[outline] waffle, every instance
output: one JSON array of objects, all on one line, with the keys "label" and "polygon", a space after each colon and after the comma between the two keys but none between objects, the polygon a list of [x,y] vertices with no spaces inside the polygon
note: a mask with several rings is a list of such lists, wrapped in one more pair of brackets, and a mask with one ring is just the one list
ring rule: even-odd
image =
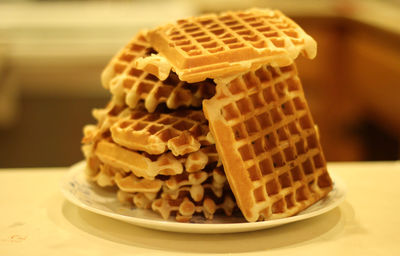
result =
[{"label": "waffle", "polygon": [[157,54],[154,54],[154,53],[149,56],[140,57],[134,60],[135,67],[139,70],[145,71],[149,73],[154,75],[162,81],[166,80],[168,77],[172,68],[168,61],[164,58]]},{"label": "waffle", "polygon": [[87,149],[88,144],[92,144],[97,141],[103,138],[109,137],[109,130],[112,125],[120,118],[125,116],[129,114],[129,109],[124,106],[118,105],[111,101],[107,105],[105,108],[99,109],[93,109],[92,113],[93,117],[98,121],[96,125],[89,124],[84,126],[83,131],[84,135],[81,142],[84,144]]},{"label": "waffle", "polygon": [[124,111],[124,116],[112,125],[110,129],[112,138],[116,143],[133,150],[143,151],[153,155],[158,155],[170,150],[176,156],[188,154],[199,150],[202,145],[209,145],[213,143],[213,139],[209,133],[209,127],[202,111],[186,109],[187,110],[179,110],[168,114],[152,113],[151,114],[145,111],[137,110],[129,110],[127,115]]},{"label": "waffle", "polygon": [[192,199],[197,202],[203,199],[204,189],[210,189],[216,197],[221,197],[226,183],[226,178],[222,167],[217,167],[212,169],[205,168],[194,173],[185,172],[179,175],[170,176],[165,182],[163,188],[163,192],[162,197],[168,199],[176,200],[181,192],[186,191],[190,193]]},{"label": "waffle", "polygon": [[86,161],[87,165],[85,169],[85,175],[88,180],[92,182],[94,182],[101,187],[111,187],[115,186],[115,183],[114,178],[116,174],[119,170],[111,167],[111,166],[103,164],[96,156],[92,154],[90,157],[86,157]]},{"label": "waffle", "polygon": [[236,204],[232,199],[230,190],[224,173],[222,167],[217,167],[210,172],[205,169],[201,171],[193,173],[184,173],[180,175],[171,176],[164,184],[160,198],[157,198],[151,205],[152,209],[160,214],[164,219],[168,219],[171,214],[174,214],[177,221],[185,222],[190,221],[195,213],[202,213],[206,219],[212,219],[215,213],[218,209],[222,209],[228,217],[230,216]]},{"label": "waffle", "polygon": [[271,64],[275,66],[283,66],[291,64],[296,57],[301,53],[309,58],[314,58],[316,54],[316,42],[295,23],[279,11],[266,9],[252,9],[247,11],[225,12],[218,15],[212,14],[179,20],[175,23],[164,25],[148,32],[146,37],[155,50],[171,64],[172,68],[178,75],[180,80],[192,83],[205,80],[207,78],[215,78],[233,75],[255,69],[262,64]]},{"label": "waffle", "polygon": [[112,142],[101,140],[97,145],[94,152],[97,157],[103,162],[116,168],[124,170],[126,172],[132,172],[139,177],[144,177],[148,179],[154,179],[155,176],[160,174],[175,173],[175,174],[182,173],[183,167],[180,161],[178,160],[170,153],[163,154],[154,161],[140,153],[126,149]]},{"label": "waffle", "polygon": [[200,202],[196,203],[192,201],[186,196],[182,198],[175,199],[167,199],[163,198],[157,199],[151,204],[152,209],[160,214],[164,219],[168,219],[171,214],[175,214],[176,221],[182,222],[186,222],[190,221],[195,213],[203,213],[206,219],[213,219],[214,214],[218,210],[223,210],[226,216],[231,216],[234,209],[236,205],[234,201],[231,196],[227,195],[222,198],[224,200],[219,203],[207,196]]},{"label": "waffle", "polygon": [[[212,160],[219,160],[212,157],[207,158],[211,161],[204,165],[205,167],[196,171],[187,172],[186,170],[180,174],[173,173],[163,178],[157,178],[150,179],[137,177],[134,172],[130,172],[119,162],[113,162],[100,156],[95,150],[94,154],[87,159],[88,165],[86,173],[87,177],[92,181],[103,187],[108,186],[116,186],[118,189],[117,198],[123,203],[132,204],[139,208],[147,209],[151,208],[155,211],[159,212],[163,218],[168,218],[172,213],[176,213],[176,219],[179,221],[189,221],[195,212],[200,213],[202,212],[207,219],[212,219],[214,213],[219,209],[224,209],[229,215],[236,204],[229,195],[230,191],[222,166],[213,168],[217,162]],[[211,156],[216,154],[215,150],[212,146],[203,151],[211,154]],[[194,212],[187,211],[188,205],[194,205]],[[97,147],[101,147],[105,143],[110,143],[103,140],[98,143]],[[183,164],[188,161],[190,154],[186,159]],[[127,158],[121,156],[118,160]],[[178,205],[178,209],[174,208]]]},{"label": "waffle", "polygon": [[[211,97],[215,91],[215,86],[213,82],[209,81],[205,81],[198,83],[190,84],[180,81],[175,74],[165,70],[164,66],[165,62],[159,61],[150,53],[153,51],[151,47],[144,37],[145,32],[143,31],[138,33],[110,62],[104,70],[101,77],[103,86],[111,92],[113,96],[113,101],[119,105],[127,104],[130,108],[135,108],[140,101],[143,101],[146,108],[149,112],[154,112],[157,106],[162,103],[166,104],[168,108],[173,109],[183,106],[194,106],[199,107],[203,99]],[[141,61],[137,64],[137,60],[141,60],[147,56],[150,58],[145,61]],[[152,72],[166,81],[160,81]],[[139,68],[146,70],[147,71],[140,70]]]},{"label": "waffle", "polygon": [[215,139],[218,153],[221,159],[232,190],[243,214],[248,221],[252,221],[281,218],[293,215],[304,209],[328,194],[332,187],[332,183],[326,168],[326,163],[319,140],[319,136],[311,116],[295,66],[295,64],[278,68],[274,68],[270,66],[263,66],[255,71],[251,71],[233,80],[228,84],[217,84],[217,95],[203,103],[203,108],[210,125],[210,129]]},{"label": "waffle", "polygon": [[218,154],[216,150],[215,145],[209,145],[211,146],[206,146],[195,152],[188,154],[187,158],[185,158],[184,166],[187,173],[192,173],[196,172],[205,168],[207,164],[213,163],[217,163],[217,166],[221,166],[220,160]]},{"label": "waffle", "polygon": [[[116,186],[123,192],[128,193],[143,194],[135,197],[142,198],[144,193],[149,200],[151,193],[155,199],[155,195],[162,189],[164,193],[160,196],[171,199],[176,198],[176,195],[184,191],[189,191],[191,196],[195,201],[199,201],[204,193],[204,189],[210,189],[218,197],[222,196],[223,189],[227,187],[226,179],[222,167],[212,168],[218,162],[218,157],[214,146],[202,148],[199,152],[206,155],[206,161],[199,165],[197,160],[195,167],[188,163],[190,158],[194,153],[178,160],[183,166],[191,166],[190,173],[185,169],[180,172],[176,167],[167,172],[162,171],[157,174],[165,177],[161,179],[156,177],[150,179],[136,176],[134,171],[131,171],[134,167],[130,169],[125,167],[129,163],[116,163],[104,157],[99,157],[98,152],[94,151],[87,159],[86,177],[91,181],[102,187],[112,186]],[[165,167],[169,164],[161,159],[165,159],[167,154],[163,154],[153,161],[153,166]],[[100,146],[104,143],[112,143],[103,140],[99,142]],[[148,162],[150,159],[143,157]],[[118,153],[124,155],[123,151]],[[103,162],[104,158],[107,161]]]},{"label": "waffle", "polygon": [[116,173],[114,178],[115,182],[120,190],[130,193],[136,193],[155,194],[159,192],[163,184],[163,181],[158,179],[151,180],[139,178],[132,173],[130,175],[124,176],[120,173]]},{"label": "waffle", "polygon": [[187,222],[191,221],[196,213],[202,213],[207,220],[213,219],[214,215],[218,210],[222,210],[226,216],[230,216],[236,207],[236,204],[229,193],[226,193],[219,198],[215,198],[208,189],[204,197],[200,202],[194,202],[187,193],[180,193],[179,197],[175,199],[167,198],[154,198],[156,194],[148,193],[129,193],[119,190],[117,193],[118,200],[123,203],[128,205],[132,204],[141,209],[151,209],[156,212],[159,213],[162,218],[167,219],[172,215],[175,215],[175,219],[180,222]]},{"label": "waffle", "polygon": [[117,197],[118,199],[121,203],[129,206],[133,204],[136,207],[142,209],[151,209],[151,205],[157,195],[158,194],[152,193],[141,193],[143,192],[137,193],[133,193],[125,192],[122,190],[118,190],[117,193]]},{"label": "waffle", "polygon": [[[113,142],[106,140],[101,140],[96,144],[92,157],[86,158],[90,161],[97,161],[92,159],[95,156],[102,162],[117,169],[122,170],[126,173],[132,172],[136,177],[143,177],[151,180],[158,175],[174,175],[181,174],[185,168],[190,172],[196,172],[204,168],[208,164],[219,161],[218,156],[213,146],[203,148],[196,152],[189,154],[185,157],[178,159],[169,152],[163,154],[159,156],[151,156],[124,148]],[[94,166],[93,170],[96,170],[98,165],[90,163],[89,166]],[[203,157],[200,159],[196,158],[199,154]]]},{"label": "waffle", "polygon": [[189,173],[185,172],[178,175],[172,175],[167,177],[163,176],[163,179],[161,176],[153,180],[139,178],[132,173],[126,174],[119,172],[110,173],[109,180],[113,180],[120,190],[127,193],[151,193],[156,194],[161,191],[158,197],[170,200],[177,200],[183,192],[190,196],[193,201],[198,202],[204,199],[205,190],[208,190],[214,197],[221,198],[223,194],[223,192],[227,190],[227,184],[225,175],[223,171],[222,167],[212,168],[212,165],[207,167],[195,173]]}]

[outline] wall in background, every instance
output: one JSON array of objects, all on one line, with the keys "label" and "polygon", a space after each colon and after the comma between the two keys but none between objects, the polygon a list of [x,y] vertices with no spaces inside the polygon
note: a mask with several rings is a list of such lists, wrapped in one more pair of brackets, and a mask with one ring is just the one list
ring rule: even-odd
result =
[{"label": "wall in background", "polygon": [[[0,4],[0,116],[0,167],[61,166],[66,166],[82,159],[80,144],[83,124],[95,122],[90,113],[92,108],[104,106],[110,95],[100,85],[100,72],[111,57],[122,46],[142,27],[151,27],[166,21],[203,12],[225,9],[223,2],[203,1],[186,2],[180,1],[122,1],[112,5],[109,0],[98,3],[89,1],[82,3],[75,2]],[[370,5],[358,6],[359,1],[317,1],[305,1],[300,5],[295,1],[253,1],[244,6],[243,1],[232,1],[231,8],[245,8],[250,5],[278,7],[292,17],[318,41],[319,50],[317,58],[311,61],[300,58],[298,62],[299,70],[314,117],[320,128],[322,141],[328,161],[361,160],[387,160],[399,158],[400,107],[399,103],[400,45],[398,26],[392,25],[400,24],[398,10],[387,4],[382,7],[375,1],[367,1]]]}]

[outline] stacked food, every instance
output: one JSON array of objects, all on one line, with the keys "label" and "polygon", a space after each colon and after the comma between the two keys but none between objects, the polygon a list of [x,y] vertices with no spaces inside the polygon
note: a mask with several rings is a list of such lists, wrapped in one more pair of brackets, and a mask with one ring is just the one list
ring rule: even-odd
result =
[{"label": "stacked food", "polygon": [[332,182],[327,170],[316,127],[311,116],[293,60],[301,53],[310,59],[316,55],[316,42],[295,23],[280,12],[267,9],[252,9],[244,11],[228,12],[188,18],[147,31],[141,31],[113,58],[102,73],[102,85],[112,93],[112,99],[105,108],[92,111],[98,124],[86,126],[84,130],[83,147],[87,163],[86,174],[89,179],[104,187],[113,186],[118,188],[117,197],[121,202],[158,212],[165,220],[174,215],[177,221],[190,221],[194,215],[201,214],[207,219],[212,219],[217,211],[229,216],[238,207],[247,221],[275,219],[294,215],[326,196],[332,188]]}]

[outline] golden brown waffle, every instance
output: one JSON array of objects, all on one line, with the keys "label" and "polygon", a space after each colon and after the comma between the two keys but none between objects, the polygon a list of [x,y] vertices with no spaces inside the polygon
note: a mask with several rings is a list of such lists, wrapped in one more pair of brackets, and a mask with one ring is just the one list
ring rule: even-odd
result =
[{"label": "golden brown waffle", "polygon": [[[185,169],[187,173],[195,173],[203,169],[209,164],[218,162],[219,158],[214,145],[203,147],[198,151],[189,154],[183,157],[176,158],[169,152],[156,156],[150,156],[144,153],[136,152],[120,146],[112,141],[103,139],[93,145],[85,145],[82,147],[90,147],[84,151],[86,156],[88,168],[87,173],[92,179],[97,180],[99,175],[103,175],[110,176],[110,174],[115,174],[115,171],[111,172],[110,168],[126,173],[132,172],[136,177],[143,177],[151,180],[158,175],[170,175],[172,176],[181,174]],[[107,168],[103,168],[102,164],[106,164]],[[108,184],[113,184],[109,182]]]},{"label": "golden brown waffle", "polygon": [[213,219],[214,215],[218,210],[222,210],[226,216],[230,216],[236,207],[236,204],[229,192],[224,193],[221,197],[217,198],[213,196],[211,191],[207,190],[203,199],[197,202],[193,201],[187,193],[180,193],[179,197],[175,199],[162,197],[160,198],[155,198],[156,195],[151,193],[130,193],[119,190],[117,193],[118,200],[125,204],[132,204],[138,208],[147,209],[151,209],[160,214],[162,218],[167,219],[172,215],[174,215],[176,220],[182,222],[188,222],[192,220],[193,216],[197,213],[202,213],[207,220]]},{"label": "golden brown waffle", "polygon": [[[138,33],[110,62],[104,70],[102,74],[102,83],[105,88],[110,90],[113,96],[113,101],[119,105],[126,104],[131,108],[135,108],[140,100],[144,101],[144,105],[149,112],[153,112],[159,104],[166,103],[167,107],[171,109],[175,109],[181,106],[194,106],[199,107],[203,99],[211,97],[215,91],[215,85],[210,81],[205,81],[198,83],[190,84],[180,81],[174,73],[159,72],[163,65],[161,62],[151,65],[145,65],[136,67],[136,60],[146,56],[151,56],[152,48],[146,40],[144,36],[144,31]],[[149,70],[167,80],[161,81],[155,76],[148,72]],[[148,71],[140,70],[139,67]]]},{"label": "golden brown waffle", "polygon": [[[119,152],[123,157],[118,158],[118,162],[111,160],[95,151],[87,161],[87,165],[86,176],[92,181],[103,187],[108,186],[115,186],[119,189],[116,197],[123,203],[134,204],[136,207],[149,209],[153,205],[153,210],[159,212],[164,218],[168,218],[171,213],[176,213],[176,219],[180,221],[189,221],[195,212],[200,213],[202,212],[207,219],[211,219],[216,210],[223,209],[228,215],[236,205],[231,198],[227,196],[230,192],[222,166],[213,168],[211,167],[216,165],[218,158],[213,157],[216,153],[212,145],[199,152],[206,155],[209,163],[197,165],[198,168],[206,166],[196,171],[194,169],[189,172],[185,171],[180,174],[173,173],[170,175],[159,173],[165,178],[157,177],[150,179],[137,177],[134,173],[126,170],[136,168],[136,160],[129,164],[120,162],[126,160],[125,153]],[[102,139],[95,148],[101,148],[106,144],[116,144]],[[190,155],[186,158],[179,159],[185,167]],[[187,206],[194,205],[194,212],[189,212]],[[166,154],[162,154],[156,161],[156,162]],[[179,204],[179,209],[174,208]],[[197,152],[190,154],[195,155]]]},{"label": "golden brown waffle", "polygon": [[248,221],[256,221],[262,219],[274,219],[294,215],[328,194],[332,187],[332,183],[326,168],[326,163],[319,140],[318,133],[314,125],[294,63],[293,65],[273,69],[271,66],[264,66],[254,71],[249,72],[233,80],[228,84],[217,84],[217,95],[203,103],[203,108],[216,142],[217,150],[224,166],[225,172],[240,209]]},{"label": "golden brown waffle", "polygon": [[182,193],[185,193],[190,196],[193,201],[198,202],[204,199],[205,190],[209,190],[214,196],[218,198],[222,197],[224,191],[229,190],[227,184],[226,178],[224,173],[222,167],[210,168],[210,166],[195,173],[189,173],[185,172],[178,175],[173,175],[166,177],[160,177],[153,180],[143,179],[136,177],[133,173],[127,174],[119,172],[109,173],[110,177],[109,180],[114,180],[120,190],[127,193],[153,193],[157,194],[161,189],[161,193],[157,196],[160,198],[175,200],[179,198]]},{"label": "golden brown waffle", "polygon": [[195,213],[203,213],[206,219],[213,219],[214,214],[218,210],[223,210],[226,216],[231,216],[234,209],[236,205],[234,201],[231,196],[225,195],[222,202],[217,202],[211,198],[206,196],[204,198],[201,202],[194,202],[185,196],[183,198],[173,199],[167,199],[163,198],[157,199],[151,204],[152,209],[160,214],[164,219],[168,219],[171,214],[175,214],[176,220],[182,222],[186,222],[190,221]]},{"label": "golden brown waffle", "polygon": [[158,179],[151,180],[147,179],[139,178],[132,173],[126,176],[124,176],[120,173],[116,173],[114,179],[119,189],[125,192],[132,193],[151,193],[156,194],[161,188],[163,184],[163,181]]},{"label": "golden brown waffle", "polygon": [[171,66],[166,59],[157,54],[154,54],[154,53],[149,56],[140,57],[135,59],[134,63],[137,69],[140,70],[145,71],[156,76],[157,77],[162,81],[166,80],[168,77],[170,73],[172,67]]},{"label": "golden brown waffle", "polygon": [[132,172],[138,177],[144,177],[148,179],[154,179],[154,177],[160,174],[172,172],[176,174],[182,173],[183,169],[182,163],[170,153],[163,154],[154,161],[140,153],[127,149],[107,140],[100,140],[95,147],[94,153],[100,160],[102,162],[115,168],[120,169],[127,173]]},{"label": "golden brown waffle", "polygon": [[151,204],[155,199],[157,195],[156,193],[141,193],[143,192],[133,193],[125,192],[122,190],[118,190],[117,195],[118,200],[122,203],[128,205],[132,205],[132,204],[138,208],[143,209],[151,209]]},{"label": "golden brown waffle", "polygon": [[181,192],[186,191],[190,193],[191,199],[197,202],[202,200],[204,197],[204,189],[210,189],[217,198],[221,197],[224,190],[227,184],[225,175],[222,167],[217,167],[210,170],[206,168],[201,170],[194,173],[189,173],[185,172],[179,175],[170,176],[164,183],[163,190],[161,197],[167,199],[172,199],[174,200],[178,198]]},{"label": "golden brown waffle", "polygon": [[208,78],[214,78],[237,74],[241,72],[245,72],[258,67],[262,64],[271,64],[275,66],[290,65],[300,52],[308,58],[314,58],[316,54],[316,42],[295,23],[279,11],[266,9],[252,9],[245,11],[225,12],[218,15],[212,14],[179,20],[175,23],[162,26],[148,32],[147,37],[150,43],[160,55],[166,58],[182,81],[195,82],[202,81]]},{"label": "golden brown waffle", "polygon": [[83,135],[82,141],[85,145],[92,144],[97,141],[103,138],[109,137],[110,132],[109,130],[110,126],[116,122],[119,119],[129,114],[129,109],[124,106],[118,105],[111,101],[107,105],[105,108],[99,109],[93,109],[92,113],[93,117],[97,120],[97,125],[85,125],[83,129],[84,137]]},{"label": "golden brown waffle", "polygon": [[188,154],[199,150],[202,145],[209,145],[213,143],[213,140],[209,133],[209,127],[202,111],[186,109],[187,110],[178,110],[169,114],[151,113],[140,110],[129,110],[128,115],[124,111],[124,116],[112,125],[110,129],[112,139],[118,144],[133,150],[143,151],[153,155],[158,155],[170,150],[175,156]]},{"label": "golden brown waffle", "polygon": [[86,162],[87,164],[85,170],[85,175],[86,177],[89,181],[97,183],[99,186],[104,187],[110,187],[115,186],[115,183],[114,178],[117,172],[121,171],[119,170],[111,167],[111,166],[101,163],[99,159],[94,155],[92,154],[91,156],[86,158]]},{"label": "golden brown waffle", "polygon": [[206,219],[212,219],[215,212],[219,209],[223,209],[226,215],[231,215],[233,209],[236,205],[230,195],[230,189],[227,183],[222,167],[213,168],[211,172],[206,169],[193,173],[188,173],[186,172],[180,175],[171,176],[168,180],[165,181],[161,194],[152,204],[152,209],[160,213],[160,214],[164,219],[168,219],[171,214],[175,215],[176,220],[181,221],[190,221],[195,213],[202,213]]},{"label": "golden brown waffle", "polygon": [[[214,169],[206,168],[194,173],[189,173],[185,172],[178,175],[173,175],[162,178],[161,176],[152,180],[137,177],[132,173],[126,173],[119,169],[111,167],[107,164],[101,163],[99,170],[99,172],[106,168],[111,171],[104,173],[107,178],[108,184],[112,185],[112,186],[116,184],[121,191],[128,193],[151,193],[156,194],[161,190],[160,198],[173,199],[177,199],[182,192],[188,192],[193,200],[197,202],[203,199],[205,189],[212,191],[214,196],[220,198],[227,187],[226,177],[221,166]],[[101,186],[105,185],[99,184]]]},{"label": "golden brown waffle", "polygon": [[188,173],[193,173],[203,169],[209,164],[212,163],[217,163],[218,166],[220,166],[220,160],[218,154],[216,150],[215,145],[209,145],[211,146],[206,146],[195,152],[188,154],[186,158],[184,158],[185,160],[184,167],[185,165],[185,171]]}]

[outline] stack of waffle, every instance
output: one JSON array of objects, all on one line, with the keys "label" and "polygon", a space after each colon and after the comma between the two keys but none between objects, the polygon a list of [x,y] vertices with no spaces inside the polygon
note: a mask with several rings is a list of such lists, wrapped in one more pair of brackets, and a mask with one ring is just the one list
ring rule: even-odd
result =
[{"label": "stack of waffle", "polygon": [[316,42],[296,24],[280,12],[267,9],[253,9],[245,11],[228,12],[188,18],[147,31],[141,31],[114,57],[102,73],[102,85],[112,93],[112,99],[105,108],[93,110],[93,114],[97,121],[97,125],[88,125],[84,128],[83,149],[87,162],[86,177],[100,186],[114,186],[118,188],[117,198],[122,202],[158,212],[165,220],[174,215],[177,221],[190,221],[194,215],[199,214],[210,220],[217,211],[229,216],[238,207],[247,221],[254,221],[281,218],[296,214],[326,196],[332,188],[332,182],[328,173],[317,130],[309,110],[293,60],[301,53],[310,59],[316,55]]}]

